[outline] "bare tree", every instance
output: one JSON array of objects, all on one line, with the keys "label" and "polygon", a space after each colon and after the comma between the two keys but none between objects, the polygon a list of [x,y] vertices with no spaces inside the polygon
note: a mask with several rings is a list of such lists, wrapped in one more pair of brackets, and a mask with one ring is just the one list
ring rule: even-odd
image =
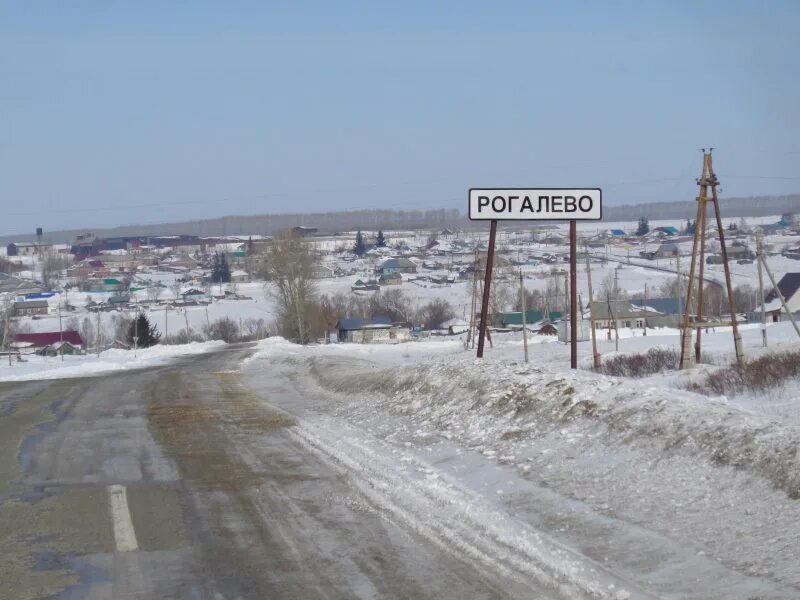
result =
[{"label": "bare tree", "polygon": [[69,259],[65,257],[54,254],[47,254],[42,261],[41,266],[41,280],[44,287],[49,290],[52,289],[53,284],[57,283],[63,271],[69,264]]},{"label": "bare tree", "polygon": [[290,235],[277,236],[265,249],[263,277],[267,280],[268,292],[276,300],[278,307],[278,329],[285,338],[300,343],[308,343],[323,329],[318,310],[316,281],[313,277],[313,256],[306,244],[298,238]]},{"label": "bare tree", "polygon": [[211,322],[208,326],[204,327],[204,332],[209,339],[214,340],[221,340],[227,343],[231,343],[239,340],[240,334],[238,323],[228,317],[224,317]]},{"label": "bare tree", "polygon": [[152,302],[157,301],[161,293],[161,288],[159,284],[152,283],[146,287],[146,292],[147,298]]},{"label": "bare tree", "polygon": [[445,300],[437,298],[420,308],[419,319],[424,325],[425,329],[439,329],[447,321],[455,318],[456,314],[451,304]]}]

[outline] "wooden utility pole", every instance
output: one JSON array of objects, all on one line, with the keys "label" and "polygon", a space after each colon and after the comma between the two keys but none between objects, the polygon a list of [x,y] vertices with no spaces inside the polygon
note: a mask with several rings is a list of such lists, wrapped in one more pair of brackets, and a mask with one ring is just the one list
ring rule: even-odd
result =
[{"label": "wooden utility pole", "polygon": [[765,308],[765,299],[763,281],[763,268],[762,264],[763,256],[763,241],[760,233],[757,237],[757,262],[759,289],[759,298],[761,310],[761,323],[762,345],[763,347],[767,347],[766,313]]},{"label": "wooden utility pole", "polygon": [[523,346],[524,344],[524,360],[527,364],[529,358],[528,353],[527,328],[526,317],[526,295],[523,280],[522,270],[520,269],[519,275],[522,318]]},{"label": "wooden utility pole", "polygon": [[701,353],[701,341],[703,321],[704,303],[704,274],[707,221],[706,209],[704,207],[701,217],[701,222],[695,226],[700,228],[698,278],[697,283],[698,287],[696,316],[697,326],[696,331],[695,354],[695,364],[700,363]]},{"label": "wooden utility pole", "polygon": [[600,356],[597,350],[596,333],[593,310],[593,297],[591,273],[590,260],[590,256],[587,248],[586,261],[587,280],[588,284],[590,321],[593,361],[594,369],[597,370],[600,368]]},{"label": "wooden utility pole", "polygon": [[[707,205],[710,201],[714,206],[716,224],[725,276],[728,301],[737,364],[742,364],[744,358],[737,320],[735,301],[733,294],[730,271],[717,191],[719,183],[712,166],[712,149],[707,152],[703,148],[703,167],[701,175],[696,182],[700,187],[694,233],[685,309],[682,325],[681,354],[680,369],[691,367],[699,359],[701,351],[701,343],[700,328],[706,325],[703,321],[703,268],[705,256],[707,213]],[[696,319],[695,324],[698,334],[693,358],[691,351],[692,325],[691,320],[692,301],[695,300]],[[694,297],[694,282],[698,256],[700,261],[698,289],[698,296]],[[711,193],[709,198],[709,188]]]}]

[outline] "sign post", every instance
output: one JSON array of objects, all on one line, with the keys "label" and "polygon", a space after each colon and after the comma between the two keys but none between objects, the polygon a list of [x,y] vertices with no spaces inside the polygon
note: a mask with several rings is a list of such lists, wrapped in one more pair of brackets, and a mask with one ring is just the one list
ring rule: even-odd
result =
[{"label": "sign post", "polygon": [[491,222],[481,313],[477,357],[482,359],[488,319],[490,291],[496,240],[497,222],[501,220],[513,221],[544,220],[570,222],[570,309],[571,368],[577,369],[577,261],[576,250],[577,242],[576,225],[578,220],[602,220],[602,191],[598,188],[497,188],[474,188],[469,190],[469,220],[487,220]]}]

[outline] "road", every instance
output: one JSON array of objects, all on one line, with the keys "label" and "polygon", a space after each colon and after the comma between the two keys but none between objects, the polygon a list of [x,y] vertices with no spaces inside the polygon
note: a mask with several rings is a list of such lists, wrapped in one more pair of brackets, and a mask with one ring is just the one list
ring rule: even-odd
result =
[{"label": "road", "polygon": [[[234,345],[223,351],[179,361],[170,366],[92,378],[0,384],[0,579],[3,599],[44,598],[271,598],[579,598],[592,596],[590,587],[572,580],[546,560],[515,558],[500,538],[463,518],[446,521],[451,510],[435,497],[416,510],[443,511],[441,525],[434,531],[417,527],[399,498],[388,511],[385,494],[363,476],[363,469],[321,451],[321,441],[308,429],[297,429],[296,418],[243,386],[233,370],[252,350]],[[569,565],[570,551],[556,547],[552,551]],[[598,573],[606,590],[614,576]]]}]

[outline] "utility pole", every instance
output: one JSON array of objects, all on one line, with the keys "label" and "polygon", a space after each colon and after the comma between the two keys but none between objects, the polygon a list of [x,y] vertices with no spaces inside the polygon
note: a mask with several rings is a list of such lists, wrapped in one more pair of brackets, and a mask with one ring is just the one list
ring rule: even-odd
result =
[{"label": "utility pole", "polygon": [[99,359],[101,344],[101,314],[99,309],[96,312],[97,317],[96,322],[96,350],[97,356]]},{"label": "utility pole", "polygon": [[185,327],[186,331],[187,341],[190,341],[190,332],[188,318],[188,308],[184,305],[183,310],[185,321]]},{"label": "utility pole", "polygon": [[760,234],[757,237],[757,261],[759,290],[759,298],[761,309],[761,323],[762,345],[763,347],[767,347],[766,313],[765,308],[765,299],[763,283],[763,268],[762,264],[763,256],[763,240]]},{"label": "utility pole", "polygon": [[519,275],[522,316],[523,346],[524,344],[524,360],[527,364],[529,358],[528,353],[527,328],[526,317],[526,295],[523,280],[522,270],[520,269]]},{"label": "utility pole", "polygon": [[477,354],[477,358],[482,358],[484,351],[484,342],[486,335],[488,323],[488,315],[490,295],[490,290],[494,258],[497,227],[497,221],[492,219],[490,227],[490,232],[483,291],[481,316],[479,336]]},{"label": "utility pole", "polygon": [[137,354],[137,350],[139,335],[138,337],[139,314],[138,300],[137,298],[136,307],[136,311],[134,327],[134,335],[133,339],[134,343],[134,357],[136,358]]},{"label": "utility pole", "polygon": [[165,303],[165,332],[164,334],[165,340],[168,336],[168,309],[169,305]]},{"label": "utility pole", "polygon": [[571,337],[570,341],[571,347],[570,351],[571,357],[571,369],[577,369],[577,342],[578,338],[577,325],[577,250],[576,248],[577,244],[576,221],[571,219],[570,224],[570,321]]},{"label": "utility pole", "polygon": [[600,368],[600,356],[597,350],[596,332],[593,309],[593,297],[591,273],[590,260],[590,256],[587,247],[586,265],[588,288],[589,297],[588,299],[589,305],[590,321],[592,348],[593,361],[594,369],[597,370]]},{"label": "utility pole", "polygon": [[704,276],[705,254],[706,234],[707,226],[706,221],[707,217],[705,208],[703,208],[700,225],[699,263],[697,306],[696,310],[697,316],[697,321],[695,351],[695,364],[699,363],[701,358],[701,341],[703,320],[704,304]]},{"label": "utility pole", "polygon": [[57,305],[58,309],[59,328],[60,342],[60,346],[59,351],[62,363],[64,361],[63,342],[63,330],[62,326],[61,307],[60,303]]},{"label": "utility pole", "polygon": [[467,347],[470,347],[470,341],[474,349],[474,337],[476,302],[476,297],[478,273],[479,264],[478,259],[478,252],[476,249],[473,267],[473,271],[472,292],[469,328],[466,341]]},{"label": "utility pole", "polygon": [[607,293],[607,307],[608,311],[609,323],[608,335],[610,340],[612,322],[615,334],[615,351],[619,351],[619,341],[618,328],[614,316],[610,299],[610,297]]},{"label": "utility pole", "polygon": [[8,306],[5,315],[4,331],[3,338],[3,342],[4,348],[8,355],[9,366],[12,366],[11,353],[9,343],[9,326],[10,310],[10,306]]},{"label": "utility pole", "polygon": [[[737,364],[742,365],[744,358],[741,339],[739,332],[727,253],[717,191],[719,181],[713,170],[711,148],[708,152],[703,148],[703,167],[701,175],[696,181],[701,190],[697,199],[697,211],[686,297],[686,303],[683,318],[682,329],[680,369],[692,367],[694,361],[699,359],[701,349],[700,342],[700,328],[704,325],[702,321],[703,305],[703,284],[702,277],[705,254],[707,207],[708,201],[714,205],[716,224],[724,270],[735,352]],[[692,299],[696,300],[695,307],[697,318],[694,324],[699,334],[693,358],[691,351],[692,328],[691,323]],[[698,256],[700,260],[698,295],[696,299],[694,296],[694,282]],[[709,199],[709,187],[712,193]]]},{"label": "utility pole", "polygon": [[647,337],[647,323],[648,301],[648,293],[647,282],[645,282],[644,293],[644,305],[643,318],[644,336]]}]

